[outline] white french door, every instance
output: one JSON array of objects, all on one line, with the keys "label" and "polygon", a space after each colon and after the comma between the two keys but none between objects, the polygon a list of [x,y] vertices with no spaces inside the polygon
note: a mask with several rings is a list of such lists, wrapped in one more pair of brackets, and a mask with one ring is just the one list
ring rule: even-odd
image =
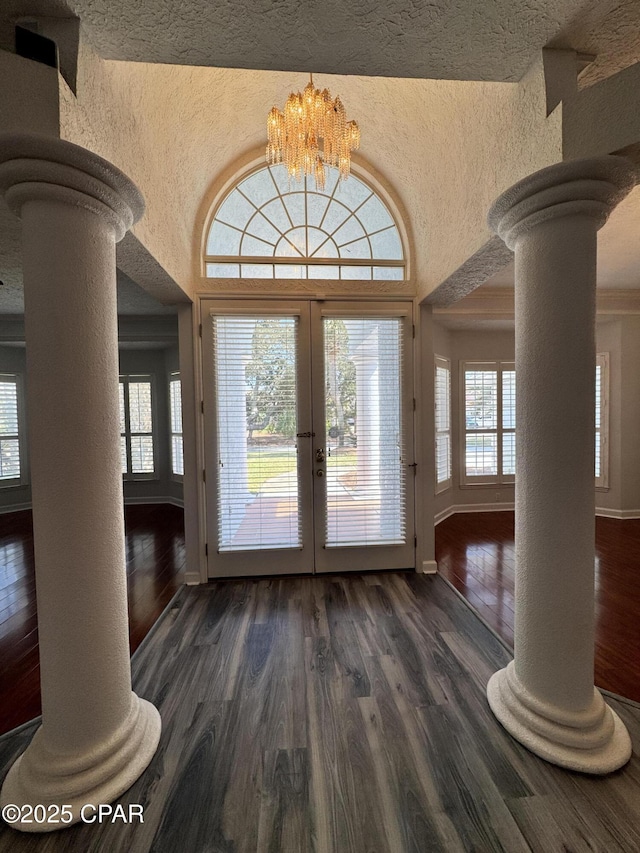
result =
[{"label": "white french door", "polygon": [[352,571],[414,567],[414,537],[411,342],[411,304],[297,300],[285,301],[210,300],[203,302],[203,363],[208,559],[209,577]]}]

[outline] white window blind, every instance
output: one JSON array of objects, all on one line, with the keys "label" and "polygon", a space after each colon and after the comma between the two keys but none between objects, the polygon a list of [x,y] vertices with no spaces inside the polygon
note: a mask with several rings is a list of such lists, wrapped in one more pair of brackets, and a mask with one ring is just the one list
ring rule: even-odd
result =
[{"label": "white window blind", "polygon": [[[516,378],[512,363],[467,363],[463,364],[464,410],[464,439],[465,465],[463,482],[470,483],[511,482],[515,476],[516,450]],[[595,484],[606,489],[608,482],[608,353],[597,355],[595,377]]]},{"label": "white window blind", "polygon": [[154,452],[152,397],[152,387],[151,376],[120,376],[120,410],[121,456],[122,473],[126,475],[149,475],[155,472]]},{"label": "white window blind", "polygon": [[403,339],[403,321],[399,318],[342,318],[324,317],[323,322],[325,377],[325,404],[327,469],[326,484],[327,493],[326,547],[365,546],[404,544],[406,540],[406,480],[407,466],[402,415]]},{"label": "white window blind", "polygon": [[179,476],[184,476],[183,434],[182,429],[182,415],[181,382],[179,374],[173,373],[170,378],[169,387],[170,419],[171,445],[171,452],[172,474]]},{"label": "white window blind", "polygon": [[502,411],[501,415],[502,427],[502,460],[501,469],[504,476],[515,477],[516,451],[515,441],[516,395],[515,370],[503,368],[501,372],[502,390]]},{"label": "white window blind", "polygon": [[440,356],[435,356],[435,439],[436,477],[437,491],[442,491],[451,485],[452,475],[451,440],[451,382],[450,361]]},{"label": "white window blind", "polygon": [[608,443],[609,405],[608,397],[609,379],[609,353],[602,353],[597,355],[596,362],[595,385],[595,478],[596,486],[602,488],[608,488]]},{"label": "white window blind", "polygon": [[18,381],[16,376],[4,375],[0,377],[0,481],[20,479],[21,472],[19,426],[18,399]]},{"label": "white window blind", "polygon": [[515,371],[512,363],[494,362],[480,363],[462,362],[463,414],[463,444],[464,462],[462,478],[464,484],[513,482],[515,473]]},{"label": "white window blind", "polygon": [[213,315],[213,348],[218,446],[218,548],[220,552],[232,551],[301,548],[301,518],[298,495],[297,418],[297,352],[298,318],[293,316]]}]

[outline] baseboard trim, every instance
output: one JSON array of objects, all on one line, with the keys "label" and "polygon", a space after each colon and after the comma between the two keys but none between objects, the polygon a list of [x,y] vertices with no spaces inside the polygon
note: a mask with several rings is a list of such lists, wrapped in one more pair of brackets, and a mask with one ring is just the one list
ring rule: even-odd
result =
[{"label": "baseboard trim", "polygon": [[27,729],[40,725],[42,721],[42,716],[38,714],[38,716],[21,724],[14,728],[0,735],[0,743],[4,742],[4,741],[20,735]]},{"label": "baseboard trim", "polygon": [[486,503],[453,505],[442,511],[434,516],[434,527],[453,514],[464,513],[475,513],[505,511],[513,511],[515,507],[514,502],[502,502],[498,503]]},{"label": "baseboard trim", "polygon": [[[465,504],[453,505],[438,513],[434,517],[434,527],[443,521],[455,514],[462,513],[474,513],[504,511],[514,511],[515,507],[514,503],[511,502],[507,503],[497,503]],[[596,516],[621,520],[625,520],[640,519],[640,509],[632,510],[620,510],[596,507],[595,512]]]},{"label": "baseboard trim", "polygon": [[169,612],[175,607],[177,602],[184,592],[184,585],[178,588],[163,610],[131,656],[131,663],[134,664],[137,658],[146,646],[151,638],[156,632],[161,624],[164,620]]},{"label": "baseboard trim", "polygon": [[175,506],[179,508],[184,508],[183,500],[170,496],[154,496],[150,497],[124,497],[124,505],[148,505],[167,504]]},{"label": "baseboard trim", "polygon": [[621,520],[640,519],[640,509],[634,510],[619,510],[607,508],[600,508],[596,507],[596,516]]},{"label": "baseboard trim", "polygon": [[6,514],[31,510],[31,502],[26,503],[14,504],[6,506],[0,507],[0,514]]},{"label": "baseboard trim", "polygon": [[446,584],[487,630],[509,654],[512,658],[514,653],[513,649],[481,615],[477,610],[453,584],[453,583],[442,574],[438,572],[437,576],[439,580]]},{"label": "baseboard trim", "polygon": [[[124,505],[149,505],[168,504],[183,509],[185,504],[182,499],[170,496],[154,496],[150,497],[124,497]],[[0,507],[0,514],[7,514],[17,512],[32,510],[32,505],[29,501],[28,503],[16,504]]]}]

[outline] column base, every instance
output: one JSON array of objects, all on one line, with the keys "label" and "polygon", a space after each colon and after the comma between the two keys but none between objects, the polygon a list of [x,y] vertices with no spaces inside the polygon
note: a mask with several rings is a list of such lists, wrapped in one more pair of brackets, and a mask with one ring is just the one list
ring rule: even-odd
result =
[{"label": "column base", "polygon": [[621,719],[604,701],[601,694],[594,688],[593,704],[585,711],[572,713],[541,701],[533,696],[517,678],[514,663],[510,662],[508,666],[492,675],[487,687],[487,696],[492,712],[509,733],[532,752],[551,763],[579,772],[600,775],[615,771],[627,763],[631,756],[632,747],[629,735]]},{"label": "column base", "polygon": [[[0,806],[14,805],[18,807],[22,817],[30,817],[31,823],[20,820],[9,823],[13,828],[27,832],[46,832],[64,828],[83,819],[82,808],[88,804],[96,805],[112,803],[136,781],[149,764],[157,748],[161,731],[161,719],[157,710],[152,704],[132,693],[131,709],[126,719],[117,731],[106,741],[81,754],[62,755],[51,752],[45,745],[46,723],[38,729],[26,751],[16,760],[6,777],[0,793]],[[47,808],[44,815],[37,813],[25,815],[24,805],[69,806],[63,813]],[[88,808],[84,813],[89,818],[92,812]]]}]

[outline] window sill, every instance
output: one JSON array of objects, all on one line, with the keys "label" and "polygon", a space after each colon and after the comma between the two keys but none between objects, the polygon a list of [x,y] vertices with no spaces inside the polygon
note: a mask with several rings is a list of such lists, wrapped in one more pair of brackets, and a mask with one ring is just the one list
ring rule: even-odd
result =
[{"label": "window sill", "polygon": [[459,489],[479,489],[484,488],[484,489],[500,487],[501,488],[515,488],[515,482],[511,480],[509,481],[493,481],[478,483],[459,483]]},{"label": "window sill", "polygon": [[11,480],[9,481],[0,481],[0,489],[4,490],[7,489],[25,488],[30,484],[26,481],[15,481]]}]

